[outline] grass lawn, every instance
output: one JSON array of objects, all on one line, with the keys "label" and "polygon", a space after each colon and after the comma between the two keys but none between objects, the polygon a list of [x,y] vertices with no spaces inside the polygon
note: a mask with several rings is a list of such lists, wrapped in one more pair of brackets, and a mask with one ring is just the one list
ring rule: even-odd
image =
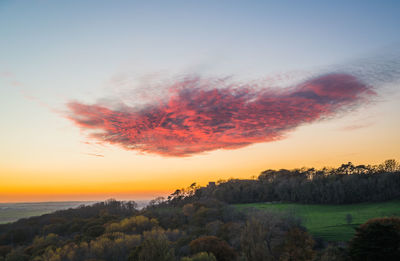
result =
[{"label": "grass lawn", "polygon": [[[400,200],[391,201],[376,203],[366,203],[343,205],[328,205],[285,203],[275,203],[277,204],[265,203],[235,204],[235,206],[242,210],[246,210],[246,208],[253,208],[277,211],[293,211],[297,215],[302,218],[302,223],[312,235],[323,238],[330,241],[347,241],[353,237],[355,231],[354,229],[371,218],[379,217],[400,216]],[[347,214],[351,214],[353,219],[351,223],[347,225],[346,216]]]}]

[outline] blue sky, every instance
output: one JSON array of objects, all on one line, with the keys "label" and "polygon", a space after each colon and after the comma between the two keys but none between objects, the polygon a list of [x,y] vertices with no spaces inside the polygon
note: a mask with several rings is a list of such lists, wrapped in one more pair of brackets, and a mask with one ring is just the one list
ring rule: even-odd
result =
[{"label": "blue sky", "polygon": [[[102,91],[107,91],[109,80],[121,74],[128,74],[140,77],[157,73],[169,75],[195,73],[251,79],[256,79],[270,75],[294,71],[315,70],[334,64],[344,63],[393,46],[400,42],[399,27],[400,2],[396,1],[185,1],[4,1],[0,1],[0,72],[13,74],[13,81],[19,81],[24,92],[56,107],[62,106],[65,99],[97,99]],[[2,101],[6,103],[12,102],[11,80],[3,79],[1,83]]]},{"label": "blue sky", "polygon": [[[164,70],[175,71],[201,70],[228,74],[248,72],[257,76],[270,72],[294,70],[341,62],[399,42],[400,38],[398,31],[400,4],[396,1],[334,1],[330,2],[312,1],[101,1],[3,1],[0,5],[1,61],[2,69],[11,71],[43,86],[59,81],[70,88],[81,88],[87,85],[70,82],[69,78],[107,78],[111,74],[130,69],[142,73]],[[50,75],[55,82],[47,83]]]}]

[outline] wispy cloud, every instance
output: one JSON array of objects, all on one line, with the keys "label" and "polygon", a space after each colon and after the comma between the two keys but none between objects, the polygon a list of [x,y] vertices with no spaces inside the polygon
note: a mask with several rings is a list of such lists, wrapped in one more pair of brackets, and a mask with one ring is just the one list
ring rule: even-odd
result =
[{"label": "wispy cloud", "polygon": [[207,151],[219,149],[237,149],[254,143],[267,142],[282,139],[286,133],[303,124],[310,123],[348,111],[366,101],[375,94],[370,87],[352,75],[336,73],[319,76],[291,87],[283,89],[272,89],[259,84],[256,88],[250,84],[235,84],[226,79],[202,79],[198,77],[190,77],[183,80],[179,80],[166,87],[170,92],[160,97],[155,96],[151,102],[144,106],[130,106],[113,100],[113,109],[103,103],[91,104],[85,104],[78,102],[72,102],[68,103],[69,112],[68,116],[77,126],[89,132],[89,136],[101,142],[118,145],[126,149],[168,156],[188,156]]},{"label": "wispy cloud", "polygon": [[84,153],[91,156],[99,157],[103,157],[105,156],[101,154],[91,153]]},{"label": "wispy cloud", "polygon": [[341,130],[346,131],[351,131],[360,129],[368,127],[374,124],[370,122],[365,122],[363,123],[353,124],[342,127]]},{"label": "wispy cloud", "polygon": [[8,86],[15,87],[21,87],[23,85],[22,82],[21,82],[16,79],[16,75],[13,72],[9,71],[0,71],[0,80],[2,80],[3,79]]}]

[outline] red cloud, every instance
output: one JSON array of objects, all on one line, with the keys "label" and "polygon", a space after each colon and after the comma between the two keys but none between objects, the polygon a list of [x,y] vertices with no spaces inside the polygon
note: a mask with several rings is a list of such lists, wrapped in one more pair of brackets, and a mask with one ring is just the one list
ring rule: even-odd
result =
[{"label": "red cloud", "polygon": [[74,102],[68,104],[70,111],[69,118],[80,127],[85,130],[91,130],[90,136],[102,142],[119,145],[126,149],[159,154],[165,156],[187,156],[206,151],[221,149],[233,149],[243,147],[255,143],[272,141],[282,138],[284,134],[302,124],[309,123],[328,117],[359,104],[374,93],[369,87],[351,75],[343,74],[331,74],[321,76],[290,88],[282,89],[272,89],[264,88],[256,90],[247,85],[235,86],[227,86],[223,81],[206,81],[195,78],[178,82],[169,87],[170,91],[168,97],[161,97],[164,102],[154,102],[142,108],[131,107],[121,104],[120,109],[112,109],[100,104],[90,105]]}]

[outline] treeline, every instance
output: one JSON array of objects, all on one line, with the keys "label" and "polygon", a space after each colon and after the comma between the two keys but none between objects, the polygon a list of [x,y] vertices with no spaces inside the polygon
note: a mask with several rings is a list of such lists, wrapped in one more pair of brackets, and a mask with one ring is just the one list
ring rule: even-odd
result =
[{"label": "treeline", "polygon": [[169,196],[167,202],[174,204],[184,204],[188,202],[211,198],[219,200],[230,204],[243,203],[268,202],[290,202],[320,204],[344,204],[377,201],[383,201],[400,198],[400,168],[398,163],[394,160],[387,160],[382,164],[374,166],[367,165],[354,165],[350,162],[339,167],[330,169],[326,168],[319,170],[313,168],[288,170],[284,169],[278,170],[267,170],[262,172],[257,179],[244,180],[238,179],[231,179],[227,181],[211,182],[205,187],[198,187],[194,184],[188,188],[177,190]]}]

